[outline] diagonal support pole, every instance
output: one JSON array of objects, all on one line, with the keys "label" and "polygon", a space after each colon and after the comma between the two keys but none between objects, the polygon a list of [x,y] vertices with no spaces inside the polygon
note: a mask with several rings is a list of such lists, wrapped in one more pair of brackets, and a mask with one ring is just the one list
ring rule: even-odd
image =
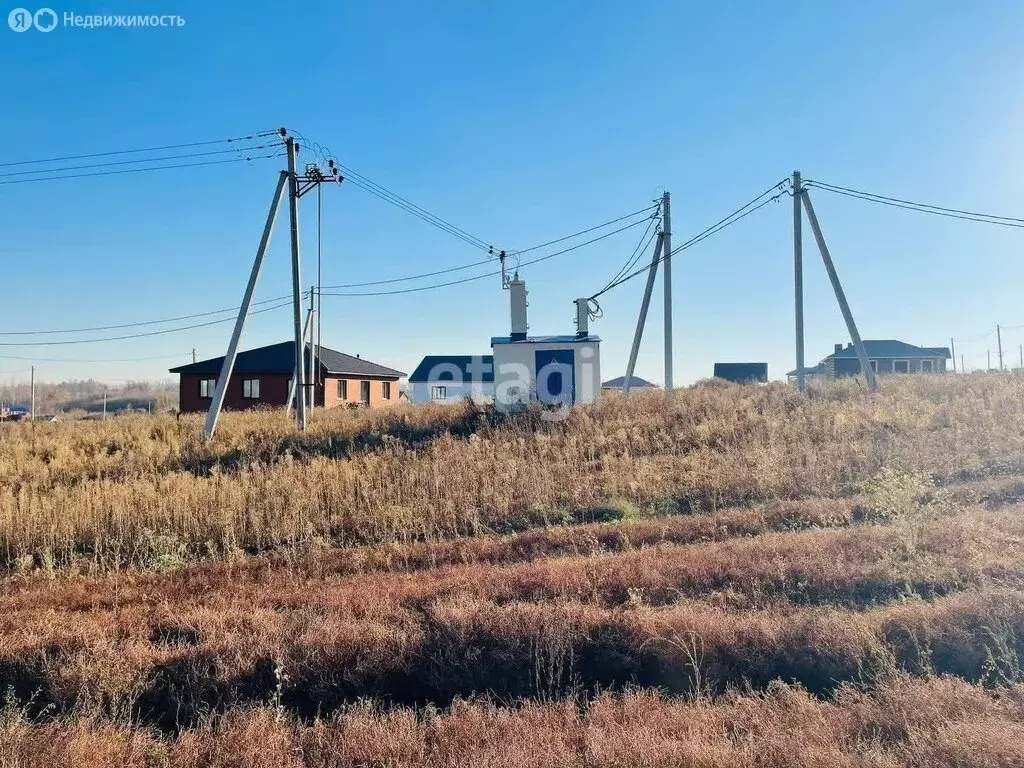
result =
[{"label": "diagonal support pole", "polygon": [[663,232],[658,234],[656,246],[652,258],[638,319],[626,372],[626,376],[623,386],[623,393],[628,395],[632,379],[649,308],[653,288],[657,273],[657,269],[664,246]]},{"label": "diagonal support pole", "polygon": [[270,240],[286,182],[289,177],[287,171],[282,171],[279,178],[243,298],[224,360],[204,427],[204,437],[207,441],[213,437],[236,360],[238,346],[245,324]]},{"label": "diagonal support pole", "polygon": [[869,388],[873,392],[878,390],[878,386],[876,376],[870,365],[863,342],[861,338],[834,265],[822,233],[807,190],[803,188],[800,192],[805,209],[827,272],[846,324],[860,364],[861,370],[865,377]]}]

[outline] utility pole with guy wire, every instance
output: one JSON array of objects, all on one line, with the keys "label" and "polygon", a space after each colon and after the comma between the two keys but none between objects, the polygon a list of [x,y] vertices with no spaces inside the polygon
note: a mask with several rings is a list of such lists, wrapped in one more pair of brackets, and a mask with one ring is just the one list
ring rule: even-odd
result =
[{"label": "utility pole with guy wire", "polygon": [[[957,371],[956,352],[955,347],[954,340],[951,336],[950,341],[951,356],[953,368],[953,372],[956,373]],[[961,369],[961,373],[963,372]]]},{"label": "utility pole with guy wire", "polygon": [[650,304],[651,296],[657,273],[657,268],[664,246],[663,233],[658,233],[657,242],[654,250],[646,283],[645,290],[640,309],[623,385],[623,393],[628,395],[634,370]]},{"label": "utility pole with guy wire", "polygon": [[869,388],[873,392],[878,390],[877,379],[868,359],[865,348],[857,327],[823,235],[807,190],[802,188],[801,193],[804,206],[838,303],[855,349],[860,366]]},{"label": "utility pole with guy wire", "polygon": [[1004,368],[1003,353],[1001,338],[1001,329],[999,323],[996,326],[998,354],[999,370],[1003,372]]},{"label": "utility pole with guy wire", "polygon": [[29,416],[30,420],[34,420],[35,414],[35,367],[31,365],[30,382],[30,409]]}]

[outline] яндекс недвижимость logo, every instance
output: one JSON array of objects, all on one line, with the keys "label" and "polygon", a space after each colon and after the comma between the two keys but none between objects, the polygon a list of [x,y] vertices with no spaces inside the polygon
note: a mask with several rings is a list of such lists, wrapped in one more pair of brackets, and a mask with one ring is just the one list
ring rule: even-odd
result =
[{"label": "\u044f\u043d\u0434\u0435\u043a\u0441 \u043d\u0435\u0434\u0432\u0438\u0436\u0438\u043c\u043e\u0441\u0442\u044c logo", "polygon": [[[89,29],[98,28],[176,28],[185,26],[185,18],[179,15],[101,14],[79,14],[66,10],[62,15],[62,26],[69,28]],[[61,18],[52,8],[41,8],[33,12],[25,8],[15,8],[8,13],[8,25],[14,32],[25,32],[34,28],[41,32],[51,32],[61,23]]]},{"label": "\u044f\u043d\u0434\u0435\u043a\u0441 \u043d\u0435\u0434\u0432\u0438\u0436\u0438\u043c\u043e\u0441\u0442\u044c logo", "polygon": [[51,8],[41,8],[34,13],[24,8],[15,8],[8,14],[8,23],[11,29],[17,32],[24,32],[34,27],[41,32],[50,32],[57,26],[58,20],[57,15]]}]

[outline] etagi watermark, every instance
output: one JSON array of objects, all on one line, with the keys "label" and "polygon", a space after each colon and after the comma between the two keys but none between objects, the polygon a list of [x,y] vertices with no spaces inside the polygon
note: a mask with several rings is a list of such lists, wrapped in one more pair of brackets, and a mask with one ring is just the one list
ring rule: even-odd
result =
[{"label": "etagi watermark", "polygon": [[34,29],[40,32],[51,32],[59,26],[87,29],[108,27],[121,28],[146,28],[161,27],[166,28],[181,27],[185,25],[185,19],[178,15],[145,15],[77,14],[72,11],[64,11],[59,17],[57,12],[50,8],[40,8],[34,12],[24,8],[14,8],[8,15],[8,25],[14,32],[24,32]]},{"label": "etagi watermark", "polygon": [[558,421],[568,418],[576,401],[591,402],[595,395],[593,391],[595,376],[592,349],[580,350],[581,381],[577,381],[571,364],[551,361],[534,372],[525,363],[507,362],[495,366],[478,356],[472,356],[465,367],[448,362],[439,363],[432,367],[426,378],[432,384],[450,387],[473,399],[488,399],[483,397],[485,383],[494,381],[493,403],[502,411],[517,411],[525,409],[534,403],[544,407],[540,417],[547,421]]}]

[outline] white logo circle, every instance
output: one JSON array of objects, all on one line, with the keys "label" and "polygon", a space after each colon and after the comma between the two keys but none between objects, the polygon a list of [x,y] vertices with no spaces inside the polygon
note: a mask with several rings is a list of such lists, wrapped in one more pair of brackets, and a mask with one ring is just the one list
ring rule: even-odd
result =
[{"label": "white logo circle", "polygon": [[9,12],[8,21],[9,27],[16,32],[24,32],[31,28],[33,24],[33,15],[31,11],[23,8],[16,8]]},{"label": "white logo circle", "polygon": [[53,30],[57,25],[57,17],[55,12],[49,8],[41,8],[34,13],[33,21],[36,28],[42,32],[48,32]]}]

